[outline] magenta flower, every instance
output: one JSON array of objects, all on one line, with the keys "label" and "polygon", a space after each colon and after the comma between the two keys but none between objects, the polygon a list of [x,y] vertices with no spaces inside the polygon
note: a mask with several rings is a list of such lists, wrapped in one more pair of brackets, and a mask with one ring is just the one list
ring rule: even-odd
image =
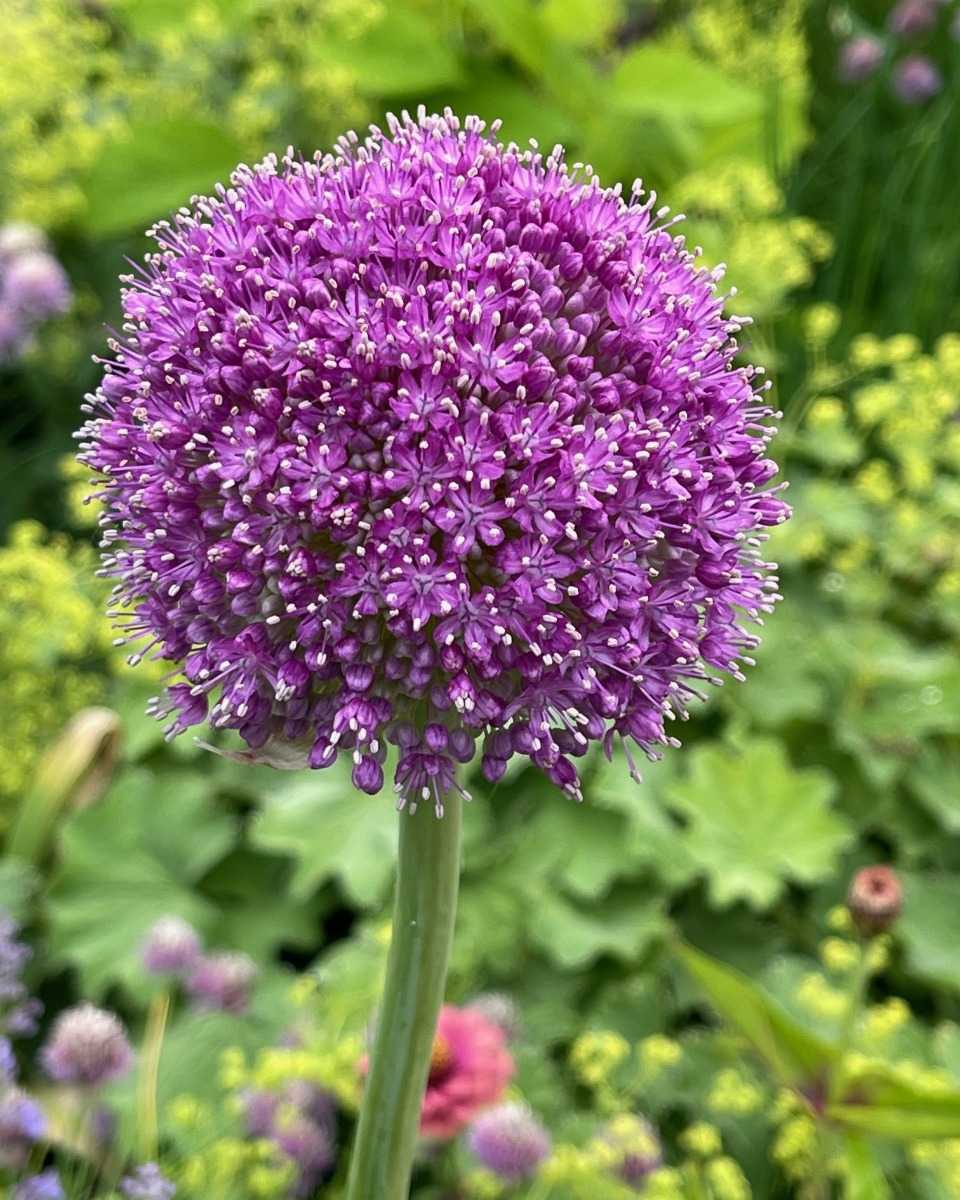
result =
[{"label": "magenta flower", "polygon": [[539,1166],[550,1155],[551,1141],[546,1130],[525,1103],[508,1101],[482,1113],[470,1124],[466,1137],[467,1147],[476,1159],[486,1168],[504,1180],[515,1182],[531,1178]]},{"label": "magenta flower", "polygon": [[440,1012],[433,1049],[427,1086],[421,1110],[420,1133],[425,1137],[448,1139],[457,1135],[479,1111],[499,1102],[515,1069],[513,1058],[506,1049],[503,1031],[476,1011],[444,1005]]},{"label": "magenta flower", "polygon": [[765,455],[770,415],[753,369],[733,365],[739,320],[724,318],[717,273],[701,270],[654,206],[567,170],[560,147],[547,156],[496,143],[479,120],[421,114],[311,161],[268,159],[153,231],[160,247],[141,276],[126,278],[124,334],[90,407],[80,459],[104,477],[104,543],[126,637],[183,666],[163,705],[170,737],[204,721],[239,732],[253,761],[319,768],[351,754],[356,786],[372,794],[382,787],[387,742],[401,748],[395,783],[400,806],[441,801],[481,742],[483,772],[495,782],[513,754],[525,755],[571,796],[580,797],[576,760],[597,740],[610,752],[617,737],[655,758],[669,738],[664,726],[718,670],[735,675],[757,639],[747,626],[770,608],[776,589],[758,545],[789,511],[770,485],[776,467]]}]

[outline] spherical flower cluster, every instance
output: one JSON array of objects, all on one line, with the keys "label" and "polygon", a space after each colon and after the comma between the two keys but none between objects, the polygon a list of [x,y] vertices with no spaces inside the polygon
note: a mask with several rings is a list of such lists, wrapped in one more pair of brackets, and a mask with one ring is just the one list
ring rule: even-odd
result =
[{"label": "spherical flower cluster", "polygon": [[944,83],[942,74],[936,64],[924,55],[909,55],[897,64],[892,77],[891,86],[896,97],[905,104],[914,105],[923,103],[940,93],[943,89]]},{"label": "spherical flower cluster", "polygon": [[938,20],[938,0],[901,0],[890,11],[886,20],[887,27],[897,37],[912,37],[927,33],[936,27]]},{"label": "spherical flower cluster", "polygon": [[18,359],[32,346],[34,332],[40,323],[69,309],[72,295],[66,274],[52,253],[45,237],[39,229],[24,224],[11,224],[0,228],[0,366]]},{"label": "spherical flower cluster", "polygon": [[133,1053],[124,1026],[116,1014],[88,1003],[61,1012],[54,1023],[50,1036],[41,1051],[41,1061],[49,1076],[58,1082],[93,1088],[120,1079],[133,1065]]},{"label": "spherical flower cluster", "polygon": [[513,1058],[506,1049],[503,1031],[476,1011],[444,1005],[440,1012],[427,1085],[421,1112],[420,1133],[427,1138],[448,1139],[457,1135],[479,1111],[498,1102],[515,1070]]},{"label": "spherical flower cluster", "polygon": [[202,955],[203,946],[201,938],[191,925],[181,918],[174,916],[166,916],[159,919],[149,931],[141,948],[141,960],[147,973],[158,975],[178,975],[193,969]]},{"label": "spherical flower cluster", "polygon": [[903,907],[903,892],[900,880],[894,869],[883,864],[861,868],[855,875],[848,889],[847,906],[855,927],[862,937],[871,938],[888,931],[901,915]]},{"label": "spherical flower cluster", "polygon": [[874,74],[882,65],[885,55],[884,42],[879,38],[870,34],[858,34],[847,41],[841,49],[838,67],[838,75],[843,82],[852,84],[862,82]]},{"label": "spherical flower cluster", "polygon": [[466,1137],[467,1147],[477,1160],[486,1168],[502,1179],[514,1182],[531,1178],[541,1163],[550,1155],[551,1143],[548,1133],[527,1105],[521,1102],[506,1102],[482,1113],[470,1124]]},{"label": "spherical flower cluster", "polygon": [[488,992],[479,994],[472,998],[466,1007],[481,1014],[489,1021],[501,1029],[508,1043],[516,1041],[520,1035],[522,1027],[522,1017],[519,1007],[514,999],[506,993],[498,992]]},{"label": "spherical flower cluster", "polygon": [[219,951],[197,959],[185,980],[185,988],[198,1007],[207,1009],[237,1013],[243,1012],[248,1006],[251,990],[257,976],[257,966],[249,956],[238,952]]},{"label": "spherical flower cluster", "polygon": [[312,161],[268,159],[153,231],[160,249],[124,290],[125,331],[90,406],[80,459],[103,477],[104,544],[125,635],[184,667],[167,691],[170,736],[204,721],[240,732],[254,761],[322,768],[349,752],[356,786],[373,794],[381,788],[388,741],[400,749],[395,782],[401,805],[441,801],[481,740],[482,771],[496,782],[513,754],[526,755],[571,796],[580,797],[576,760],[597,740],[610,752],[617,737],[654,757],[669,739],[664,726],[717,670],[735,674],[757,639],[746,627],[771,607],[776,586],[759,554],[764,532],[789,511],[769,485],[776,467],[765,455],[769,414],[752,368],[735,366],[737,320],[724,318],[717,271],[702,270],[653,205],[568,169],[559,146],[549,156],[496,143],[479,120],[420,114]]}]

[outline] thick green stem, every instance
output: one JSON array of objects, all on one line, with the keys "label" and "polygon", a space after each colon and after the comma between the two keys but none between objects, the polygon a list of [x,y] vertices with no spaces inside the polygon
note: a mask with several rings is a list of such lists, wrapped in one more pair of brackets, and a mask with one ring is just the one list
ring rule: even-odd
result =
[{"label": "thick green stem", "polygon": [[398,870],[392,937],[378,1029],[363,1098],[344,1200],[407,1200],[423,1097],[426,1087],[439,1010],[442,1003],[456,912],[460,865],[461,796],[453,794],[446,798],[444,817],[437,818],[430,803],[421,804],[415,814],[401,813]]}]

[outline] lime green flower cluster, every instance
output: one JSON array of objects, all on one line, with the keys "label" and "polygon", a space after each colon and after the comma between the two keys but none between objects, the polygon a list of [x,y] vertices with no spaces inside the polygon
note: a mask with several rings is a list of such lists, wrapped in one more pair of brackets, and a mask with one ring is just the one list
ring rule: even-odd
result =
[{"label": "lime green flower cluster", "polygon": [[77,181],[80,174],[98,160],[104,142],[115,134],[123,120],[107,98],[120,70],[118,57],[108,44],[109,28],[74,0],[5,0],[3,11],[4,67],[0,75],[0,217],[7,220],[25,220],[49,229],[82,210],[83,198]]},{"label": "lime green flower cluster", "polygon": [[299,1082],[311,1083],[336,1097],[340,1107],[349,1112],[358,1111],[362,1087],[362,1077],[359,1067],[365,1048],[362,1038],[356,1035],[337,1036],[320,1021],[311,1019],[308,1010],[316,995],[317,984],[313,976],[302,976],[292,988],[291,999],[294,1006],[304,1011],[304,1019],[297,1027],[295,1045],[269,1047],[261,1049],[251,1064],[239,1047],[226,1052],[221,1063],[220,1084],[234,1095],[235,1105],[239,1109],[238,1093],[246,1089],[279,1093],[289,1084]]},{"label": "lime green flower cluster", "polygon": [[13,527],[7,545],[0,547],[0,646],[0,689],[5,699],[4,719],[0,728],[0,801],[7,801],[29,783],[42,750],[69,718],[82,708],[103,701],[106,692],[106,670],[119,659],[112,645],[113,634],[104,613],[108,587],[94,578],[98,558],[92,548],[46,532],[40,524],[28,520]]},{"label": "lime green flower cluster", "polygon": [[187,114],[216,122],[254,155],[265,150],[276,136],[292,136],[294,125],[305,113],[321,125],[320,134],[365,123],[368,113],[356,90],[356,74],[346,65],[321,67],[311,49],[329,39],[355,38],[385,16],[385,5],[377,0],[339,0],[321,5],[305,5],[299,0],[280,0],[265,6],[243,1],[231,10],[231,19],[225,22],[221,7],[211,0],[196,0],[178,7],[170,18],[140,25],[130,0],[108,0],[107,9],[132,37],[131,68],[124,78],[124,98],[129,112],[161,119]]},{"label": "lime green flower cluster", "polygon": [[833,247],[830,237],[812,219],[788,215],[783,194],[765,168],[742,157],[702,169],[680,180],[670,194],[672,204],[686,215],[685,231],[688,241],[702,247],[708,260],[728,263],[728,282],[736,286],[738,295],[728,305],[736,312],[749,312],[761,322],[781,314],[791,293],[812,283],[816,266],[830,257]]},{"label": "lime green flower cluster", "polygon": [[856,602],[879,614],[900,595],[910,594],[912,611],[919,617],[938,619],[952,632],[960,632],[960,335],[944,335],[927,354],[911,334],[882,339],[865,333],[853,339],[842,362],[830,362],[825,349],[838,324],[836,311],[821,305],[811,310],[806,321],[811,360],[808,407],[802,429],[786,447],[820,467],[822,477],[797,485],[796,507],[806,513],[795,532],[776,533],[779,562],[820,562],[827,570],[857,579]]},{"label": "lime green flower cluster", "polygon": [[172,1122],[187,1143],[196,1147],[181,1158],[165,1165],[165,1171],[177,1187],[177,1196],[185,1200],[277,1200],[288,1195],[296,1174],[296,1166],[281,1154],[273,1143],[267,1140],[214,1135],[214,1112],[193,1096],[183,1095],[171,1102],[169,1113]]}]

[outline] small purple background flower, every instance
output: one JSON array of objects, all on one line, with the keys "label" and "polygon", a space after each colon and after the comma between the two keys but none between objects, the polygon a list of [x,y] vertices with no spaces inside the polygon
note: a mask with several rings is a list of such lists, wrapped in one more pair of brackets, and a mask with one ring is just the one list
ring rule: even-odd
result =
[{"label": "small purple background flower", "polygon": [[121,1179],[120,1191],[125,1200],[172,1200],[176,1193],[176,1186],[164,1177],[156,1163],[146,1163],[136,1168],[132,1175]]},{"label": "small purple background flower", "polygon": [[65,1195],[58,1172],[53,1169],[48,1169],[37,1175],[28,1177],[15,1184],[10,1194],[10,1200],[65,1200]]},{"label": "small purple background flower", "polygon": [[869,34],[859,34],[849,39],[841,49],[838,66],[838,75],[844,82],[853,84],[864,81],[875,73],[882,64],[885,53],[884,43],[881,39]]},{"label": "small purple background flower", "polygon": [[479,1163],[504,1180],[515,1182],[533,1177],[538,1167],[550,1155],[551,1141],[546,1130],[526,1104],[519,1102],[507,1102],[490,1109],[476,1117],[467,1130],[465,1144]]},{"label": "small purple background flower", "polygon": [[547,155],[498,144],[478,119],[421,113],[310,161],[269,158],[154,230],[159,249],[123,292],[124,331],[89,409],[80,459],[103,476],[105,565],[120,580],[118,619],[129,638],[184,666],[159,709],[171,736],[203,722],[239,732],[253,761],[322,768],[349,754],[357,788],[380,790],[388,742],[401,748],[394,782],[401,806],[432,801],[439,815],[461,764],[480,752],[486,778],[497,781],[514,753],[526,756],[571,797],[581,797],[576,763],[592,742],[633,744],[652,757],[674,740],[664,727],[719,670],[734,675],[758,639],[748,626],[771,608],[776,588],[758,543],[788,512],[770,486],[776,467],[765,455],[770,417],[755,370],[734,365],[740,320],[724,317],[717,272],[703,271],[654,206],[567,169],[560,146]]},{"label": "small purple background flower", "polygon": [[148,933],[141,947],[141,960],[147,973],[158,975],[172,974],[179,975],[192,969],[201,957],[203,949],[202,939],[188,922],[176,916],[165,916],[156,922]]},{"label": "small purple background flower", "polygon": [[199,1007],[222,1011],[239,1013],[245,1010],[249,1002],[251,990],[257,975],[257,965],[245,954],[223,951],[213,953],[197,960],[185,981],[186,990]]},{"label": "small purple background flower", "polygon": [[899,62],[894,69],[891,84],[895,96],[903,103],[914,105],[923,103],[935,96],[943,89],[943,78],[937,66],[927,57],[919,55],[910,55]]},{"label": "small purple background flower", "polygon": [[65,1011],[58,1016],[48,1039],[41,1051],[40,1059],[49,1076],[58,1082],[94,1088],[123,1077],[133,1065],[134,1057],[124,1026],[117,1015],[88,1002]]}]

